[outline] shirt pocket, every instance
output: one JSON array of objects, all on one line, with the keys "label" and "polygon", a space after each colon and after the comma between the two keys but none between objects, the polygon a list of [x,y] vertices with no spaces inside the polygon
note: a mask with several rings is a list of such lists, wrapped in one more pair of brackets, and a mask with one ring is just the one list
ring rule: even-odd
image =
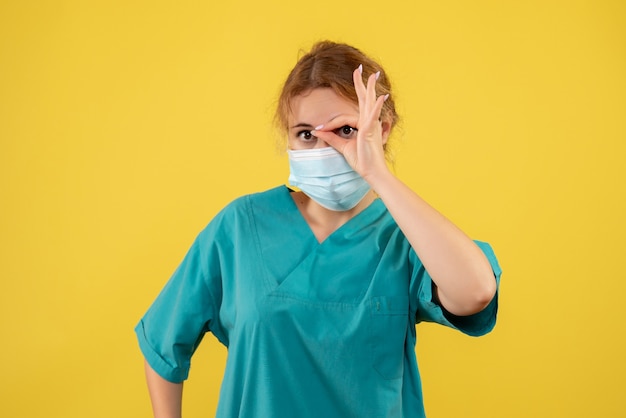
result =
[{"label": "shirt pocket", "polygon": [[404,365],[404,354],[408,325],[409,312],[408,299],[400,297],[383,297],[371,297],[370,304],[370,345],[372,356],[372,363],[375,370],[385,379],[390,380],[402,377]]}]

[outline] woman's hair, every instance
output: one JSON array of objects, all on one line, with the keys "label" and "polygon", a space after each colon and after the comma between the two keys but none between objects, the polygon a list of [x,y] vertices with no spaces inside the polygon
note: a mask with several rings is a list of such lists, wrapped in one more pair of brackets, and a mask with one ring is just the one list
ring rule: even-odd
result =
[{"label": "woman's hair", "polygon": [[288,121],[291,110],[291,103],[293,98],[316,88],[330,88],[339,96],[356,104],[358,100],[353,81],[353,72],[359,65],[363,65],[363,75],[365,83],[369,75],[380,71],[380,75],[376,83],[376,92],[377,96],[389,94],[389,98],[385,101],[381,113],[381,118],[389,122],[392,129],[399,119],[395,109],[394,97],[391,93],[391,85],[386,73],[380,65],[357,49],[346,44],[323,41],[315,44],[308,53],[301,57],[288,76],[280,94],[275,116],[275,122],[280,131],[284,133],[288,130]]}]

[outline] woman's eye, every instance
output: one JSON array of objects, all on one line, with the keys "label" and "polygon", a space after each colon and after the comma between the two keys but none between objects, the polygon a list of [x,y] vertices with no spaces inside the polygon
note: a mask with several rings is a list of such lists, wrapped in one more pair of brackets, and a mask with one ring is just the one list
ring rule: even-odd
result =
[{"label": "woman's eye", "polygon": [[305,141],[310,141],[315,138],[309,130],[305,130],[298,132],[297,137],[302,140]]},{"label": "woman's eye", "polygon": [[339,136],[344,137],[342,138],[348,139],[352,138],[356,133],[357,129],[347,125],[344,126],[336,130],[335,133]]}]

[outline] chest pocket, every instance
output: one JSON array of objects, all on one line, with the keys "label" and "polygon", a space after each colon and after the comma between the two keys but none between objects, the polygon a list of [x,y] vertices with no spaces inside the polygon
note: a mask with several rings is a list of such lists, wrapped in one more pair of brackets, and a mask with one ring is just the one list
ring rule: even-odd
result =
[{"label": "chest pocket", "polygon": [[373,367],[382,377],[389,380],[400,378],[403,374],[405,345],[409,321],[409,314],[408,299],[401,297],[373,297],[370,301],[370,345],[372,356]]}]

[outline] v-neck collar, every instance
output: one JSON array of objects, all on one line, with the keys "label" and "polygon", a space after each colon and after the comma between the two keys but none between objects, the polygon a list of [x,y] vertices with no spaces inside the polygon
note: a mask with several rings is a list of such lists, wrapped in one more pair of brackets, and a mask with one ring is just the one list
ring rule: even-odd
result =
[{"label": "v-neck collar", "polygon": [[287,205],[290,210],[295,213],[294,216],[298,223],[300,228],[305,231],[309,238],[320,247],[325,243],[334,239],[338,236],[350,232],[354,232],[358,229],[370,224],[385,208],[380,198],[377,198],[361,211],[352,217],[328,235],[324,240],[319,242],[312,229],[291,195],[294,192],[284,184],[283,188],[284,196],[288,201]]}]

